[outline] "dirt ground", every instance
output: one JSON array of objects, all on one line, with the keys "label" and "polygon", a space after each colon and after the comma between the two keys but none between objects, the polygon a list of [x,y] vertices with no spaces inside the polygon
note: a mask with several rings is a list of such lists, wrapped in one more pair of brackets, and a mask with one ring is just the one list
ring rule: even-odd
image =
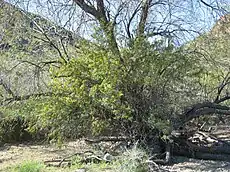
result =
[{"label": "dirt ground", "polygon": [[[5,172],[8,167],[14,166],[21,163],[25,161],[40,161],[42,162],[46,160],[57,159],[63,158],[76,152],[81,152],[86,151],[90,147],[83,141],[80,140],[76,141],[67,143],[60,149],[53,145],[31,145],[27,144],[11,145],[5,145],[4,147],[0,147],[0,170]],[[174,157],[175,162],[173,165],[161,167],[160,171],[179,172],[202,172],[200,171],[209,172],[230,172],[230,163],[221,161],[211,161],[197,160],[189,158],[181,157]]]},{"label": "dirt ground", "polygon": [[199,160],[190,158],[180,157],[173,157],[176,158],[177,163],[172,164],[174,165],[169,166],[165,166],[162,168],[166,171],[173,172],[230,172],[230,162],[219,161],[203,160]]},{"label": "dirt ground", "polygon": [[26,161],[34,161],[43,162],[47,160],[58,159],[71,155],[76,152],[84,152],[88,147],[85,143],[84,141],[78,140],[79,141],[69,142],[63,145],[62,148],[58,148],[57,146],[53,145],[38,145],[40,144],[35,145],[29,144],[9,145],[5,145],[4,147],[0,147],[0,171],[5,171],[9,167],[14,166]]}]

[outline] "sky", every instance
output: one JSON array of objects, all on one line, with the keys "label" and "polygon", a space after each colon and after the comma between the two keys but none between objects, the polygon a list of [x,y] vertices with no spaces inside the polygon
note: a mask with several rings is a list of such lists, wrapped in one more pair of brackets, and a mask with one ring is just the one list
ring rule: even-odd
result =
[{"label": "sky", "polygon": [[[172,31],[176,26],[188,30],[194,30],[189,32],[177,32],[177,39],[175,39],[176,44],[182,44],[195,38],[201,34],[210,30],[218,19],[223,15],[230,12],[230,0],[162,0],[166,2],[171,5],[161,5],[155,6],[151,9],[149,17],[149,22],[148,24],[150,28],[156,27],[156,28],[164,30],[169,25],[162,25],[161,21],[170,22],[174,23],[170,27]],[[15,4],[21,8],[25,10],[39,15],[63,26],[67,29],[79,34],[84,37],[89,38],[93,31],[95,24],[90,18],[82,14],[80,8],[75,5],[72,0],[8,0],[9,3]],[[110,9],[111,13],[115,13],[119,4],[126,0],[118,0],[116,1],[110,0],[111,4]],[[88,21],[88,25],[84,25],[80,24],[85,17]],[[134,9],[135,4],[131,4],[131,0],[130,3],[127,7],[130,10]],[[137,21],[138,19],[137,17],[133,22],[131,27],[135,28],[135,20]],[[120,30],[124,30],[125,25],[120,24]],[[118,19],[121,23],[125,20],[122,18]],[[205,3],[210,5],[210,6],[214,7],[214,11],[211,7],[205,5]],[[121,41],[122,39],[122,33],[119,32]],[[215,10],[216,8],[221,9],[223,10]]]}]

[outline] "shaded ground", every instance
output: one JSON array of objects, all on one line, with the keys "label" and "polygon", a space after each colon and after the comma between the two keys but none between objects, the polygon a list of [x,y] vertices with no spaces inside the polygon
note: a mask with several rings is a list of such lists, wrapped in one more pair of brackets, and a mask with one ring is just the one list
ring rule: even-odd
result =
[{"label": "shaded ground", "polygon": [[[27,145],[23,144],[15,145],[7,145],[0,148],[0,171],[8,172],[7,171],[8,168],[17,165],[25,161],[38,161],[42,162],[46,160],[59,159],[72,154],[75,152],[82,152],[88,150],[89,146],[83,141],[80,140],[78,141],[66,143],[63,148],[59,149],[55,146],[49,145]],[[221,161],[211,161],[197,160],[189,158],[181,157],[174,158],[175,164],[168,166],[164,166],[161,171],[180,172],[180,171],[189,172],[199,172],[203,171],[208,172],[230,172],[230,163]],[[56,171],[63,171],[63,169],[55,170]]]}]

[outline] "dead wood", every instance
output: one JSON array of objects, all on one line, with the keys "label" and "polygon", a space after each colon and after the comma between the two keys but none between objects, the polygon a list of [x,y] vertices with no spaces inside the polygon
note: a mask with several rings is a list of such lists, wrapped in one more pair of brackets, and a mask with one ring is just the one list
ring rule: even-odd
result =
[{"label": "dead wood", "polygon": [[169,144],[166,145],[166,150],[164,154],[165,154],[165,159],[159,159],[151,160],[158,164],[165,165],[170,163],[171,157],[171,145]]},{"label": "dead wood", "polygon": [[[62,163],[68,162],[69,163],[71,162],[71,158],[75,156],[79,156],[83,158],[81,159],[85,159],[86,154],[89,153],[90,155],[94,154],[94,152],[89,150],[90,151],[80,152],[75,153],[63,158],[64,159],[55,159],[44,161],[44,164],[46,164],[46,166],[50,166],[61,167]],[[57,164],[51,164],[53,163],[59,163]]]},{"label": "dead wood", "polygon": [[230,108],[227,106],[221,105],[217,103],[207,102],[203,102],[205,103],[199,103],[193,106],[192,108],[185,112],[184,116],[183,114],[184,120],[183,118],[183,123],[190,121],[195,118],[206,115],[218,114],[223,115],[230,115]]},{"label": "dead wood", "polygon": [[174,150],[173,153],[175,155],[177,155],[189,157],[198,159],[209,160],[211,160],[226,161],[230,162],[230,156],[229,154],[213,153],[208,153],[196,151],[191,151],[191,150],[189,151],[188,149],[184,149],[180,148],[181,149]]},{"label": "dead wood", "polygon": [[181,155],[194,158],[200,159],[213,160],[217,160],[230,161],[230,143],[226,141],[219,139],[218,136],[215,136],[210,133],[206,132],[198,131],[192,133],[186,134],[185,131],[181,132],[177,131],[178,132],[174,132],[174,134],[172,138],[174,142],[173,144],[172,153],[175,155]]},{"label": "dead wood", "polygon": [[70,162],[72,160],[68,159],[64,159],[66,160],[60,159],[55,159],[51,160],[48,160],[44,161],[45,164],[49,163],[62,162],[60,161],[66,162]]},{"label": "dead wood", "polygon": [[129,137],[114,137],[110,136],[112,137],[104,137],[93,139],[86,138],[85,141],[89,143],[93,143],[106,142],[115,142],[126,141],[130,141],[133,139]]},{"label": "dead wood", "polygon": [[80,156],[81,158],[78,163],[93,163],[91,162],[95,163],[106,162],[111,162],[112,160],[107,158],[106,154],[102,157],[99,155],[95,155],[93,151],[87,151],[85,152],[78,152],[70,155],[62,159],[56,159],[44,161],[44,165],[45,163],[47,167],[48,166],[61,167],[63,166],[63,163],[67,163],[67,166],[70,166],[71,164],[71,158],[75,156]]}]

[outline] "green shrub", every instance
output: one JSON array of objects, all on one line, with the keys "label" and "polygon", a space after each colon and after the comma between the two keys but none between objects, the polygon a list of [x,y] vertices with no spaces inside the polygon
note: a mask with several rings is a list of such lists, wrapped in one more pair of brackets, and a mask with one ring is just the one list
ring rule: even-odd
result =
[{"label": "green shrub", "polygon": [[182,90],[187,81],[192,86],[190,75],[194,77],[193,73],[197,71],[198,65],[194,58],[185,54],[182,49],[174,47],[170,45],[165,47],[162,42],[151,43],[146,40],[135,40],[131,47],[121,49],[121,54],[123,62],[107,49],[91,43],[82,43],[77,54],[72,54],[78,58],[71,58],[68,62],[60,64],[58,68],[54,67],[50,69],[51,80],[50,85],[53,95],[47,98],[33,99],[29,100],[25,107],[21,112],[26,119],[29,117],[33,119],[30,123],[30,131],[36,132],[43,128],[47,128],[49,133],[44,137],[53,138],[59,140],[63,138],[75,138],[87,135],[97,135],[101,134],[106,135],[131,135],[140,139],[150,135],[155,134],[159,131],[167,135],[171,130],[172,109],[178,111],[185,102],[186,96],[174,93],[179,87]]},{"label": "green shrub", "polygon": [[27,106],[27,104],[21,104],[20,111],[17,105],[13,108],[9,106],[1,109],[0,120],[0,142],[5,143],[13,143],[27,141],[41,141],[48,138],[46,137],[48,134],[48,129],[46,128],[42,128],[37,121],[36,117],[27,113],[29,111],[23,111],[21,110]]},{"label": "green shrub", "polygon": [[0,119],[0,141],[10,143],[25,141],[33,139],[32,138],[31,134],[27,131],[28,126],[28,122],[24,117],[17,115],[13,116],[6,116]]},{"label": "green shrub", "polygon": [[18,172],[41,172],[44,167],[44,165],[40,163],[36,162],[25,162],[15,168],[13,171]]},{"label": "green shrub", "polygon": [[125,48],[121,50],[121,55],[124,60],[123,63],[114,55],[109,51],[99,46],[94,45],[82,44],[76,58],[72,58],[67,63],[63,63],[59,68],[52,68],[51,73],[52,79],[50,84],[54,95],[45,101],[41,102],[39,114],[39,121],[43,121],[44,126],[52,126],[52,136],[75,137],[80,137],[84,135],[101,134],[105,135],[124,134],[131,134],[138,137],[144,137],[150,133],[154,133],[153,130],[159,130],[166,134],[170,133],[171,123],[170,118],[172,118],[171,109],[177,109],[179,105],[174,99],[180,99],[170,92],[186,79],[187,75],[197,67],[193,59],[185,55],[181,49],[176,49],[172,46],[163,48],[161,41],[153,44],[145,40],[138,40],[129,48]]}]

